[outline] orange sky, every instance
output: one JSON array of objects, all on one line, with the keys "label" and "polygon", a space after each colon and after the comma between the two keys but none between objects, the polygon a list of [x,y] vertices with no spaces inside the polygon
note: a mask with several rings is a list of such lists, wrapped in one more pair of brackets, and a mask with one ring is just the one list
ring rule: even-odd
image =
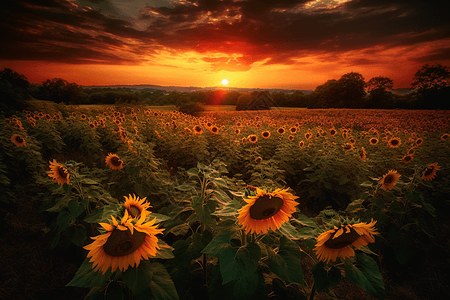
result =
[{"label": "orange sky", "polygon": [[394,88],[410,87],[414,73],[424,65],[438,63],[449,65],[450,55],[449,21],[437,4],[431,2],[395,0],[391,1],[349,0],[311,1],[244,1],[170,1],[160,0],[150,1],[76,0],[20,1],[1,8],[2,46],[0,50],[0,69],[6,67],[26,76],[30,82],[39,83],[50,78],[60,78],[83,85],[121,85],[144,84],[205,87],[220,86],[222,79],[227,78],[231,87],[312,89],[330,79],[339,79],[344,73],[355,72],[361,73],[367,81],[374,76],[386,76],[394,80]]}]

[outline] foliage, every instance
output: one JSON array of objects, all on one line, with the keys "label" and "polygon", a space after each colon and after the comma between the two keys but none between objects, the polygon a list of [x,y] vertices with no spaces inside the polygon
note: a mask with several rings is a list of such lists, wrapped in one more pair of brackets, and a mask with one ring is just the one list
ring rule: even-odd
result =
[{"label": "foliage", "polygon": [[[124,215],[124,196],[135,194],[151,205],[151,214],[147,217],[164,230],[158,240],[159,248],[155,256],[123,271],[101,273],[94,270],[90,259],[80,259],[78,271],[68,285],[85,288],[88,300],[112,297],[162,299],[203,299],[207,297],[223,299],[266,299],[273,297],[312,299],[319,293],[324,297],[333,297],[345,278],[377,299],[386,297],[383,277],[393,258],[400,265],[413,266],[420,257],[420,250],[426,245],[439,244],[440,223],[448,207],[449,182],[448,137],[450,118],[446,111],[341,109],[337,110],[283,110],[207,113],[195,117],[178,111],[159,111],[134,106],[81,109],[73,106],[54,105],[35,112],[24,111],[9,118],[2,117],[0,140],[3,151],[0,157],[0,187],[8,193],[27,185],[35,188],[48,223],[42,234],[51,241],[50,247],[68,246],[81,248],[102,229],[97,223],[109,223],[112,216],[119,221]],[[266,189],[290,188],[289,192],[299,197],[297,209],[279,228],[262,233],[246,233],[237,219],[241,210],[255,194],[255,187]],[[319,260],[314,249],[321,234],[345,222],[367,222],[377,220],[375,242],[355,250],[355,255],[326,262]],[[60,185],[50,180],[47,161],[54,159],[66,169],[71,182]],[[382,189],[383,175],[394,168],[401,176],[390,190]],[[118,156],[123,164],[119,169],[110,169],[104,159],[111,152]],[[440,167],[431,181],[422,178],[425,168],[436,161]],[[4,197],[0,201],[3,210],[8,210],[13,201]],[[14,134],[21,136],[27,145],[19,146],[11,139]],[[394,137],[401,142],[394,147],[389,144]],[[405,163],[403,156],[412,154],[412,160]]]}]

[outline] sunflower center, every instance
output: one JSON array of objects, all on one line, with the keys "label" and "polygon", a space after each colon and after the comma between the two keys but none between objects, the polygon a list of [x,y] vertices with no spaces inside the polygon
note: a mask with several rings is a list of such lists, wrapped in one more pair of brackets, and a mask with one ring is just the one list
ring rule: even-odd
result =
[{"label": "sunflower center", "polygon": [[114,229],[109,237],[107,241],[103,246],[104,251],[109,255],[117,257],[127,255],[134,252],[142,245],[145,240],[145,235],[147,234],[135,230],[133,235],[128,229],[123,231],[118,229]]},{"label": "sunflower center", "polygon": [[61,178],[67,178],[67,174],[65,170],[61,167],[58,167],[58,173]]},{"label": "sunflower center", "polygon": [[395,139],[394,139],[392,140],[391,141],[391,145],[398,145],[399,143],[399,141]]},{"label": "sunflower center", "polygon": [[140,215],[141,212],[139,208],[133,205],[132,204],[128,210],[132,217],[134,218]]},{"label": "sunflower center", "polygon": [[427,168],[425,171],[424,176],[428,176],[432,174],[434,170],[432,167],[431,168]]},{"label": "sunflower center", "polygon": [[385,184],[389,184],[393,182],[394,180],[394,176],[389,174],[390,175],[388,175],[384,178],[384,182]]},{"label": "sunflower center", "polygon": [[16,136],[15,139],[18,143],[22,143],[23,141],[23,140],[20,136]]},{"label": "sunflower center", "polygon": [[250,208],[250,217],[253,219],[260,220],[267,219],[277,214],[281,209],[283,205],[283,200],[278,197],[270,197],[269,195],[265,195],[258,198],[255,202]]},{"label": "sunflower center", "polygon": [[121,164],[121,162],[119,158],[115,156],[113,156],[110,161],[112,165],[116,166],[120,166]]},{"label": "sunflower center", "polygon": [[[340,249],[345,247],[351,244],[359,238],[360,236],[354,229],[350,227],[350,231],[349,232],[345,232],[338,237],[333,239],[337,231],[333,233],[329,240],[324,243],[325,246],[332,249]],[[346,229],[344,226],[344,230],[346,231]]]}]

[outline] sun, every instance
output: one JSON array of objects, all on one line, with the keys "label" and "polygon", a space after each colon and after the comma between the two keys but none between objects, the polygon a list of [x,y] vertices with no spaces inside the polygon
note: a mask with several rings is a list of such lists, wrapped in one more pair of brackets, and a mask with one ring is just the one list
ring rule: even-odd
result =
[{"label": "sun", "polygon": [[223,79],[221,82],[223,86],[224,84],[224,86],[228,85],[229,81],[227,79]]}]

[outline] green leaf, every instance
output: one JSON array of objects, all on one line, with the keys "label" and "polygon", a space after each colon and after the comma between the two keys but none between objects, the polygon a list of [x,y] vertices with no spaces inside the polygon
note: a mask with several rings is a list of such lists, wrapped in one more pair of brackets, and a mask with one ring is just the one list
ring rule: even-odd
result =
[{"label": "green leaf", "polygon": [[156,218],[155,224],[157,224],[164,221],[171,219],[171,217],[161,214],[155,213],[151,213],[149,217],[150,217],[150,219]]},{"label": "green leaf", "polygon": [[189,191],[195,188],[194,186],[185,184],[180,185],[176,186],[175,185],[175,189],[182,191]]},{"label": "green leaf", "polygon": [[138,295],[142,293],[149,288],[151,281],[152,283],[152,279],[153,273],[152,275],[151,267],[152,263],[147,260],[140,261],[139,267],[128,268],[123,274],[123,279],[125,283],[130,289],[134,294]]},{"label": "green leaf", "polygon": [[228,187],[226,181],[222,178],[218,177],[220,178],[215,178],[214,177],[213,182],[216,184],[220,187],[224,187],[226,188]]},{"label": "green leaf", "polygon": [[226,284],[222,284],[223,279],[220,270],[220,263],[213,267],[211,274],[211,282],[209,286],[209,298],[216,300],[227,300],[231,299],[236,300],[260,300],[269,299],[264,283],[264,277],[260,271],[257,271],[248,276],[239,278]]},{"label": "green leaf", "polygon": [[434,206],[430,203],[423,201],[422,204],[423,206],[426,210],[431,216],[436,217],[436,210]]},{"label": "green leaf", "polygon": [[158,246],[160,247],[158,250],[156,254],[156,258],[163,259],[170,259],[174,258],[174,256],[173,252],[174,248],[170,246],[166,243],[160,239],[158,239]]},{"label": "green leaf", "polygon": [[355,200],[354,200],[350,203],[348,205],[346,209],[344,210],[347,212],[355,212],[365,208],[362,205],[362,203],[366,200],[362,199],[357,199]]},{"label": "green leaf", "polygon": [[278,229],[283,235],[292,240],[296,240],[304,238],[303,237],[297,230],[295,227],[288,222],[284,222],[281,227]]},{"label": "green leaf", "polygon": [[223,248],[230,244],[230,238],[231,236],[229,232],[225,232],[227,233],[216,235],[212,240],[201,252],[202,253],[218,256],[218,255],[222,248]]},{"label": "green leaf", "polygon": [[299,215],[297,219],[292,219],[301,225],[302,226],[306,226],[314,228],[318,228],[317,224],[315,220],[311,219],[305,215],[301,214],[302,215]]},{"label": "green leaf", "polygon": [[400,214],[404,213],[397,200],[394,200],[390,205],[388,210],[393,213]]},{"label": "green leaf", "polygon": [[360,253],[355,256],[356,260],[356,264],[352,264],[352,259],[345,260],[345,270],[346,276],[350,281],[359,286],[369,293],[370,295],[379,299],[385,299],[385,292],[383,280],[382,276],[376,263],[371,257],[363,253]]},{"label": "green leaf", "polygon": [[245,246],[241,247],[237,249],[228,244],[221,248],[219,252],[220,269],[223,280],[223,285],[237,278],[241,278],[249,276],[254,273],[255,273],[258,266],[258,263],[261,257],[261,250],[257,243],[250,243]]},{"label": "green leaf", "polygon": [[373,183],[368,181],[366,181],[362,183],[361,182],[360,186],[365,187],[372,187],[373,185]]},{"label": "green leaf", "polygon": [[238,210],[240,207],[240,203],[236,200],[232,199],[234,200],[229,199],[232,201],[224,205],[223,205],[221,209],[217,210],[210,215],[213,215],[223,217],[235,216],[238,212]]},{"label": "green leaf", "polygon": [[312,268],[312,272],[314,279],[314,284],[316,288],[319,292],[329,288],[338,285],[341,280],[341,273],[339,269],[333,266],[329,269],[325,269],[325,266],[323,262],[319,262]]},{"label": "green leaf", "polygon": [[192,207],[195,211],[201,223],[206,224],[208,224],[212,221],[211,214],[215,209],[215,202],[211,200],[205,203],[201,197],[194,197],[192,200]]},{"label": "green leaf", "polygon": [[277,254],[272,250],[268,248],[269,256],[269,266],[270,270],[284,280],[288,282],[295,282],[303,285],[303,275],[300,257],[301,253],[298,245],[294,242],[288,239],[283,235],[280,240],[280,245],[279,250]]},{"label": "green leaf", "polygon": [[90,185],[98,184],[98,182],[94,180],[87,178],[85,178],[81,180],[81,184],[82,183]]},{"label": "green leaf", "polygon": [[190,177],[197,176],[197,175],[199,171],[198,169],[194,167],[195,168],[192,168],[186,171],[187,175]]},{"label": "green leaf", "polygon": [[74,219],[75,219],[84,212],[85,208],[85,206],[81,203],[78,202],[76,198],[75,198],[70,201],[69,200],[68,206],[67,206],[73,220]]},{"label": "green leaf", "polygon": [[84,221],[91,223],[108,222],[111,220],[111,215],[116,216],[119,211],[119,210],[123,208],[121,205],[113,203],[99,208],[97,208],[89,215],[84,218]]},{"label": "green leaf", "polygon": [[82,247],[86,238],[86,230],[84,226],[79,224],[74,224],[68,228],[67,235],[70,241],[77,246]]},{"label": "green leaf", "polygon": [[92,267],[93,267],[93,263],[89,262],[90,258],[86,258],[80,267],[77,271],[74,277],[66,286],[82,287],[87,288],[91,288],[97,286],[102,286],[106,281],[112,274],[111,274],[110,270],[107,271],[102,275],[101,271],[94,271]]},{"label": "green leaf", "polygon": [[57,224],[59,228],[60,231],[62,231],[66,229],[69,223],[72,219],[72,215],[71,214],[68,210],[69,209],[65,208],[60,211],[57,218]]},{"label": "green leaf", "polygon": [[159,300],[175,300],[179,299],[175,286],[169,274],[164,266],[160,263],[155,262],[151,264],[150,269],[152,276],[152,280],[150,284],[150,288],[152,299]]}]

